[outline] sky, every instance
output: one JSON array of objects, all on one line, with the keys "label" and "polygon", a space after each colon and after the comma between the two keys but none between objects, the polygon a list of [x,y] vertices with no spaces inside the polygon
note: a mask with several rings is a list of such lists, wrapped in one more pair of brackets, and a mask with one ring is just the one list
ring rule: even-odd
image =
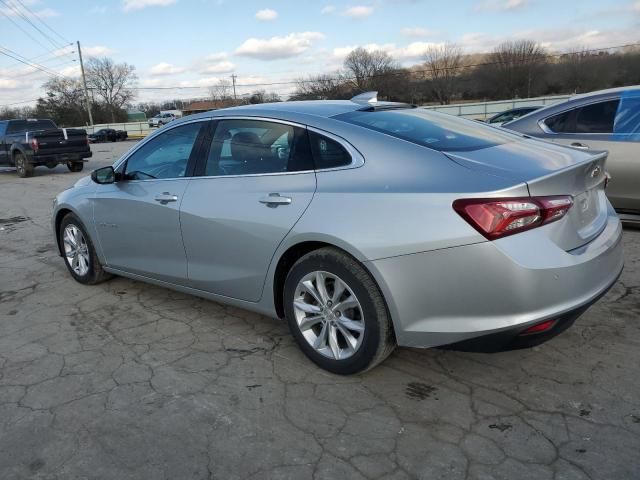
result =
[{"label": "sky", "polygon": [[[450,42],[460,45],[465,53],[487,52],[503,41],[525,38],[534,40],[553,51],[571,51],[584,48],[600,48],[640,42],[640,0],[341,0],[313,1],[255,0],[0,0],[0,107],[27,105],[43,93],[42,84],[54,75],[76,77],[80,74],[75,41],[80,40],[84,57],[105,56],[134,65],[136,69],[139,101],[156,101],[174,98],[201,98],[207,96],[209,87],[236,73],[239,95],[261,88],[287,96],[293,85],[256,85],[277,82],[289,82],[312,74],[337,72],[348,53],[356,47],[386,50],[405,66],[419,64],[428,45]],[[8,57],[7,53],[30,62],[30,66]]]}]

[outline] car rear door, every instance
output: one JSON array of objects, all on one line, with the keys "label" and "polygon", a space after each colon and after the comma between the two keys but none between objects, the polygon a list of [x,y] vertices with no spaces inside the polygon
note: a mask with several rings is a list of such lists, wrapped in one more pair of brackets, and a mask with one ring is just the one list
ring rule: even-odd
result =
[{"label": "car rear door", "polygon": [[190,285],[195,288],[220,295],[253,302],[260,300],[268,266],[278,246],[302,215],[312,199],[316,188],[316,182],[306,129],[302,126],[274,120],[257,120],[246,118],[211,121],[208,153],[197,167],[196,177],[190,180],[181,207],[180,220],[187,259]]},{"label": "car rear door", "polygon": [[94,219],[100,242],[108,266],[120,270],[178,284],[185,284],[187,277],[187,263],[180,229],[179,208],[200,148],[200,132],[207,126],[207,121],[195,121],[164,130],[137,148],[118,169],[123,178],[114,184],[97,185],[94,201]]}]

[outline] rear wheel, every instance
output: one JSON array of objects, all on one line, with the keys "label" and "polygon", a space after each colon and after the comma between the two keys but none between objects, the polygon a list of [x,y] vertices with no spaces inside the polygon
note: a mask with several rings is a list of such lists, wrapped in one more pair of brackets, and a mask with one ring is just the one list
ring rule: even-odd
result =
[{"label": "rear wheel", "polygon": [[80,283],[93,285],[110,278],[110,275],[104,271],[97,257],[94,246],[78,218],[73,214],[69,212],[62,220],[58,234],[66,265],[73,278]]},{"label": "rear wheel", "polygon": [[67,166],[70,171],[73,172],[79,172],[83,170],[84,166],[84,162],[67,162]]},{"label": "rear wheel", "polygon": [[33,164],[29,163],[24,155],[17,151],[14,155],[14,163],[17,170],[18,175],[23,178],[30,177],[34,174],[34,168]]},{"label": "rear wheel", "polygon": [[396,346],[389,315],[382,294],[371,276],[360,263],[342,251],[332,248],[323,248],[305,255],[294,264],[287,276],[284,288],[285,315],[293,336],[304,353],[320,367],[333,373],[346,375],[366,371],[384,360]]}]

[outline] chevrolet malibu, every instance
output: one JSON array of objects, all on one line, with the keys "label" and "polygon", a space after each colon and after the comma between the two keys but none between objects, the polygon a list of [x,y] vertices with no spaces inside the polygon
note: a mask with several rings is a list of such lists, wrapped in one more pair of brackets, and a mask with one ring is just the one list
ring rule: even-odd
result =
[{"label": "chevrolet malibu", "polygon": [[351,374],[367,370],[384,360],[396,345],[415,347],[451,346],[462,349],[498,350],[535,345],[559,333],[612,286],[622,270],[621,225],[606,196],[605,153],[592,153],[550,144],[474,122],[405,105],[378,101],[374,94],[363,94],[349,101],[286,102],[218,110],[175,121],[138,144],[113,165],[99,169],[56,197],[52,220],[59,251],[75,281],[93,285],[115,274],[160,285],[286,320],[299,347],[315,364],[334,373]]}]

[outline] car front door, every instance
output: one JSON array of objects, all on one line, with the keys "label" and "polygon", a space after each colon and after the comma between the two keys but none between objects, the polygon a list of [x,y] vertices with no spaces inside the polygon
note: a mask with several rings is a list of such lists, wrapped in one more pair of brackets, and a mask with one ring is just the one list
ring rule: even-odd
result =
[{"label": "car front door", "polygon": [[185,283],[187,276],[186,258],[180,230],[179,210],[199,149],[200,132],[208,123],[204,121],[196,121],[162,131],[135,150],[118,169],[121,178],[115,184],[97,186],[94,202],[94,219],[100,242],[108,267],[173,283]]},{"label": "car front door", "polygon": [[225,119],[211,123],[208,155],[197,168],[196,177],[191,179],[182,203],[180,219],[188,263],[190,285],[195,288],[220,295],[254,302],[260,299],[269,264],[278,246],[307,208],[315,192],[316,181],[306,128],[276,121],[241,119]]}]

